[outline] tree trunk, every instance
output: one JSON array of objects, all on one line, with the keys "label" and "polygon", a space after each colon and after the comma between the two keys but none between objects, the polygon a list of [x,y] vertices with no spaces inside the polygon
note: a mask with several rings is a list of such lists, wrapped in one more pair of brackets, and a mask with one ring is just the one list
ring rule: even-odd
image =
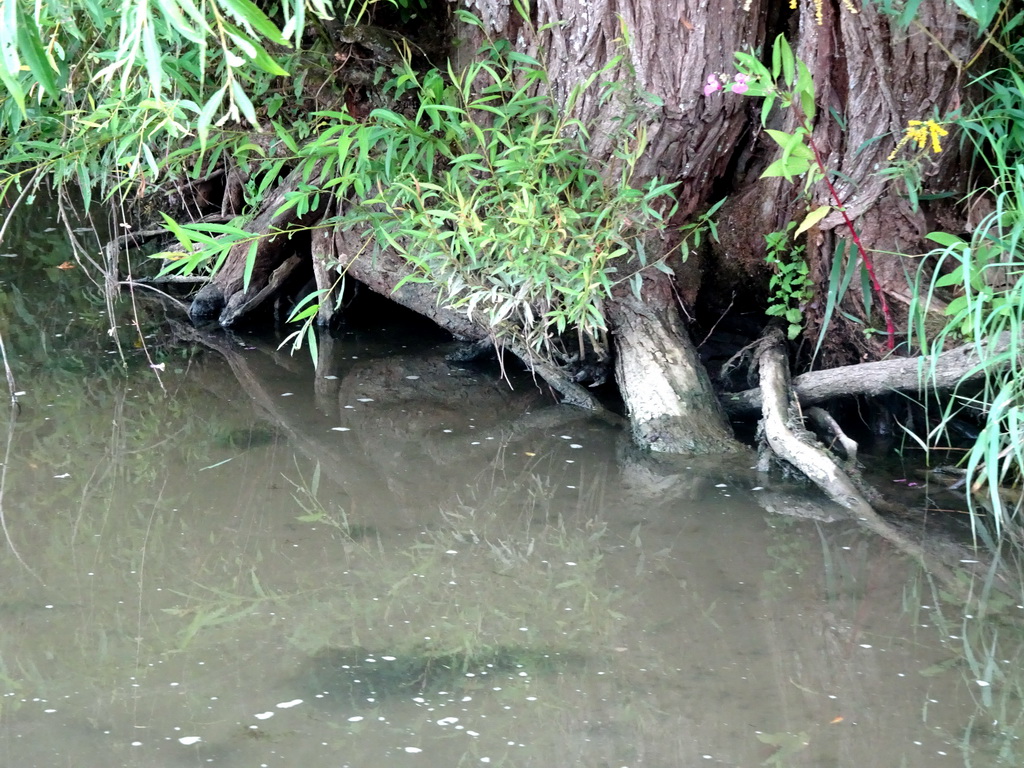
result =
[{"label": "tree trunk", "polygon": [[[659,274],[655,285],[645,292],[645,302],[630,294],[620,297],[612,306],[612,325],[617,339],[616,378],[630,417],[631,433],[636,443],[656,451],[687,454],[730,453],[738,448],[707,374],[681,324],[671,300],[671,288],[665,275]],[[658,289],[669,294],[669,300],[652,301],[651,297]]]},{"label": "tree trunk", "polygon": [[[762,44],[765,29],[761,14],[744,12],[740,3],[725,4],[710,16],[705,6],[692,0],[672,4],[650,0],[539,0],[532,24],[524,24],[506,0],[463,0],[468,9],[482,16],[486,29],[516,41],[516,47],[546,63],[553,93],[562,104],[567,102],[575,86],[606,67],[602,80],[632,86],[649,103],[637,105],[635,94],[604,100],[596,88],[577,99],[574,116],[591,128],[593,161],[613,174],[621,171],[615,156],[616,125],[629,110],[641,110],[640,121],[646,131],[647,145],[631,180],[637,187],[654,177],[681,182],[677,192],[680,221],[709,205],[713,188],[731,163],[730,151],[747,125],[741,102],[707,104],[701,91],[709,72],[722,71],[736,50]],[[634,440],[651,450],[694,453],[731,451],[737,448],[703,367],[680,320],[675,294],[659,272],[648,270],[643,303],[627,296],[611,301],[606,309],[613,327],[617,382],[629,412]],[[679,244],[670,232],[667,241],[655,243],[647,250],[664,252]],[[695,281],[700,270],[686,269],[681,279]],[[697,293],[694,285],[680,286],[686,296]],[[473,29],[462,29],[459,35],[473,38]]]},{"label": "tree trunk", "polygon": [[[879,172],[893,166],[889,158],[910,122],[948,114],[960,107],[962,66],[970,56],[970,22],[947,0],[923,0],[911,28],[901,29],[894,16],[883,13],[877,3],[857,3],[857,14],[837,0],[822,6],[822,24],[816,24],[814,3],[801,1],[796,36],[788,34],[795,54],[807,64],[814,78],[818,107],[813,139],[845,210],[869,254],[884,290],[901,315],[913,294],[912,278],[919,265],[901,254],[916,255],[929,247],[922,238],[930,229],[926,205],[915,208],[907,197],[905,182],[884,178]],[[820,182],[812,191],[812,200],[802,196],[800,186],[779,178],[759,179],[766,166],[781,155],[776,143],[758,131],[750,141],[741,143],[733,154],[739,161],[734,193],[720,212],[722,242],[719,254],[724,274],[719,283],[763,285],[767,273],[763,235],[784,229],[789,221],[801,221],[808,209],[835,204],[826,185]],[[827,330],[820,327],[833,256],[842,240],[849,259],[857,259],[843,215],[835,210],[806,234],[807,258],[821,294],[805,309],[810,338]],[[959,137],[948,136],[940,154],[908,144],[896,159],[907,161],[921,173],[922,192],[959,193],[965,181]],[[832,319],[823,359],[828,366],[884,355],[883,337],[868,341],[862,331],[837,313]],[[878,297],[873,295],[874,316],[866,318],[859,280],[853,279],[846,309],[875,327],[884,327],[877,311]],[[798,117],[793,112],[780,114],[780,130],[793,131]]]},{"label": "tree trunk", "polygon": [[[517,49],[547,64],[552,93],[565,105],[578,84],[600,71],[602,80],[625,86],[614,98],[602,99],[597,88],[575,100],[574,116],[589,128],[594,162],[612,174],[622,172],[615,145],[616,126],[629,114],[637,113],[648,142],[630,180],[637,187],[655,177],[676,183],[680,224],[727,192],[733,197],[718,223],[724,239],[718,262],[677,265],[675,286],[654,270],[645,270],[643,300],[622,293],[605,307],[616,349],[618,383],[629,412],[635,441],[657,451],[724,452],[734,448],[727,424],[680,319],[677,296],[695,299],[707,274],[734,291],[740,274],[758,301],[764,300],[763,236],[799,219],[807,203],[787,182],[757,179],[771,157],[750,124],[759,111],[744,98],[728,93],[706,99],[701,90],[709,74],[732,72],[735,51],[767,49],[771,38],[788,28],[795,52],[811,67],[818,91],[820,112],[813,136],[829,169],[840,174],[837,191],[870,249],[907,252],[917,249],[925,218],[876,175],[909,121],[954,107],[956,66],[940,49],[963,62],[969,42],[955,8],[942,0],[923,0],[919,16],[934,40],[920,30],[901,31],[871,3],[852,14],[837,0],[823,6],[822,25],[816,24],[814,4],[806,1],[795,14],[768,0],[710,8],[697,0],[536,0],[531,20],[520,19],[509,0],[460,0],[463,6],[481,17],[488,36],[509,38]],[[393,291],[407,270],[398,257],[379,250],[375,258],[343,256],[363,252],[362,243],[347,243],[352,233],[336,233],[335,247],[346,273],[467,339],[480,339],[487,332],[460,313],[437,302],[437,288],[411,283]],[[286,253],[287,239],[273,236],[260,245],[250,291],[240,291],[245,252],[232,253],[228,266],[192,308],[195,318],[220,313],[221,323],[230,324],[259,304]],[[833,213],[808,233],[808,253],[819,285],[825,284],[842,217]],[[557,369],[513,345],[513,350],[571,401],[590,405],[594,398]],[[273,216],[278,204],[270,202],[253,225],[254,231],[271,234],[286,223]],[[647,253],[666,253],[678,245],[678,233],[669,227],[662,241],[651,243]],[[467,41],[460,51],[474,50],[482,31],[464,25],[457,34]],[[935,172],[948,171],[958,159],[949,151],[933,159]],[[829,203],[825,189],[815,189],[812,205]],[[781,128],[792,127],[792,113],[778,114]],[[902,272],[897,260],[882,270],[883,275]],[[326,288],[328,277],[321,262],[317,280]],[[316,249],[320,260],[327,253],[322,242]]]}]

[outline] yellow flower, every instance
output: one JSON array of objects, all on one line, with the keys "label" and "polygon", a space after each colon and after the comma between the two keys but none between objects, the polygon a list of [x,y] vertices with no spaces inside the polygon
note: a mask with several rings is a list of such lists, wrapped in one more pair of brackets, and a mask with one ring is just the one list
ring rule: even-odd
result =
[{"label": "yellow flower", "polygon": [[901,148],[910,141],[914,141],[919,149],[924,149],[930,145],[933,153],[938,154],[942,151],[940,138],[949,134],[939,123],[932,119],[926,121],[910,120],[903,136],[887,159],[893,160]]}]

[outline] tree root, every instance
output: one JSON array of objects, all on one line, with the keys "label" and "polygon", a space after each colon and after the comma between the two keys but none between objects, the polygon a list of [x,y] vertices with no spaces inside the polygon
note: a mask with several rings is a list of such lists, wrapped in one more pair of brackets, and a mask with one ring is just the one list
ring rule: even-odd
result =
[{"label": "tree root", "polygon": [[776,327],[766,334],[757,357],[758,361],[762,407],[762,432],[772,452],[790,464],[811,480],[830,498],[850,513],[851,517],[918,562],[930,573],[959,594],[964,589],[952,570],[929,554],[920,544],[912,540],[881,517],[852,478],[842,470],[822,447],[798,436],[801,426],[792,426],[798,419],[789,377],[788,362],[785,354],[783,334]]}]

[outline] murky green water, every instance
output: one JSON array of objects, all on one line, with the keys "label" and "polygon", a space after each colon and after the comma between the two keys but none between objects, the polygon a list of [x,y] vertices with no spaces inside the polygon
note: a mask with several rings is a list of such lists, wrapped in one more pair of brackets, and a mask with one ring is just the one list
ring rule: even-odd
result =
[{"label": "murky green water", "polygon": [[214,335],[205,346],[146,342],[150,357],[127,335],[127,374],[106,335],[102,310],[72,295],[87,283],[57,255],[47,269],[28,269],[14,255],[0,262],[0,324],[22,396],[16,419],[3,408],[3,530],[0,555],[0,765],[26,767],[176,766],[362,768],[401,766],[957,766],[1016,765],[1022,609],[1003,595],[968,607],[946,600],[926,574],[884,542],[851,524],[826,524],[768,514],[751,463],[689,462],[635,454],[618,427],[553,404],[525,378],[512,391],[489,372],[447,362],[437,343],[403,341],[387,330],[354,330],[323,346],[324,365],[274,351],[274,342]]}]

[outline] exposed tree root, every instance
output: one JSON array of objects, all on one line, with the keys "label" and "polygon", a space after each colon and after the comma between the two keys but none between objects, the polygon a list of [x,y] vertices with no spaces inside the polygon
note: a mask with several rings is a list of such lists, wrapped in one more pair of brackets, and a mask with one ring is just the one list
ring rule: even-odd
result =
[{"label": "exposed tree root", "polygon": [[947,587],[961,592],[962,587],[951,570],[928,554],[924,548],[880,517],[852,478],[842,470],[821,446],[797,435],[802,431],[790,386],[788,365],[782,332],[774,328],[767,333],[758,355],[759,374],[762,399],[762,428],[764,437],[773,453],[790,464],[811,480],[830,498],[849,512],[853,518],[916,560]]},{"label": "exposed tree root", "polygon": [[301,167],[287,176],[278,187],[268,194],[258,214],[248,227],[257,239],[248,287],[243,286],[251,242],[243,241],[234,246],[212,282],[203,287],[195,296],[189,312],[193,322],[205,322],[216,318],[222,326],[229,327],[238,323],[242,318],[260,307],[266,300],[274,297],[276,291],[302,260],[296,254],[297,249],[294,237],[286,230],[296,230],[311,226],[322,218],[325,203],[317,210],[311,210],[300,216],[294,206],[281,211],[289,193],[294,191],[304,179]]},{"label": "exposed tree root", "polygon": [[[399,282],[412,274],[408,264],[397,254],[387,249],[374,248],[369,254],[355,231],[336,230],[334,238],[339,271],[355,279],[375,292],[431,320],[461,340],[482,341],[492,332],[472,319],[466,314],[441,302],[437,286],[419,282],[406,282],[398,289]],[[499,343],[522,360],[527,367],[542,378],[570,404],[595,411],[605,410],[597,399],[587,388],[573,381],[565,370],[533,353],[527,346],[509,338],[502,338]]]}]

